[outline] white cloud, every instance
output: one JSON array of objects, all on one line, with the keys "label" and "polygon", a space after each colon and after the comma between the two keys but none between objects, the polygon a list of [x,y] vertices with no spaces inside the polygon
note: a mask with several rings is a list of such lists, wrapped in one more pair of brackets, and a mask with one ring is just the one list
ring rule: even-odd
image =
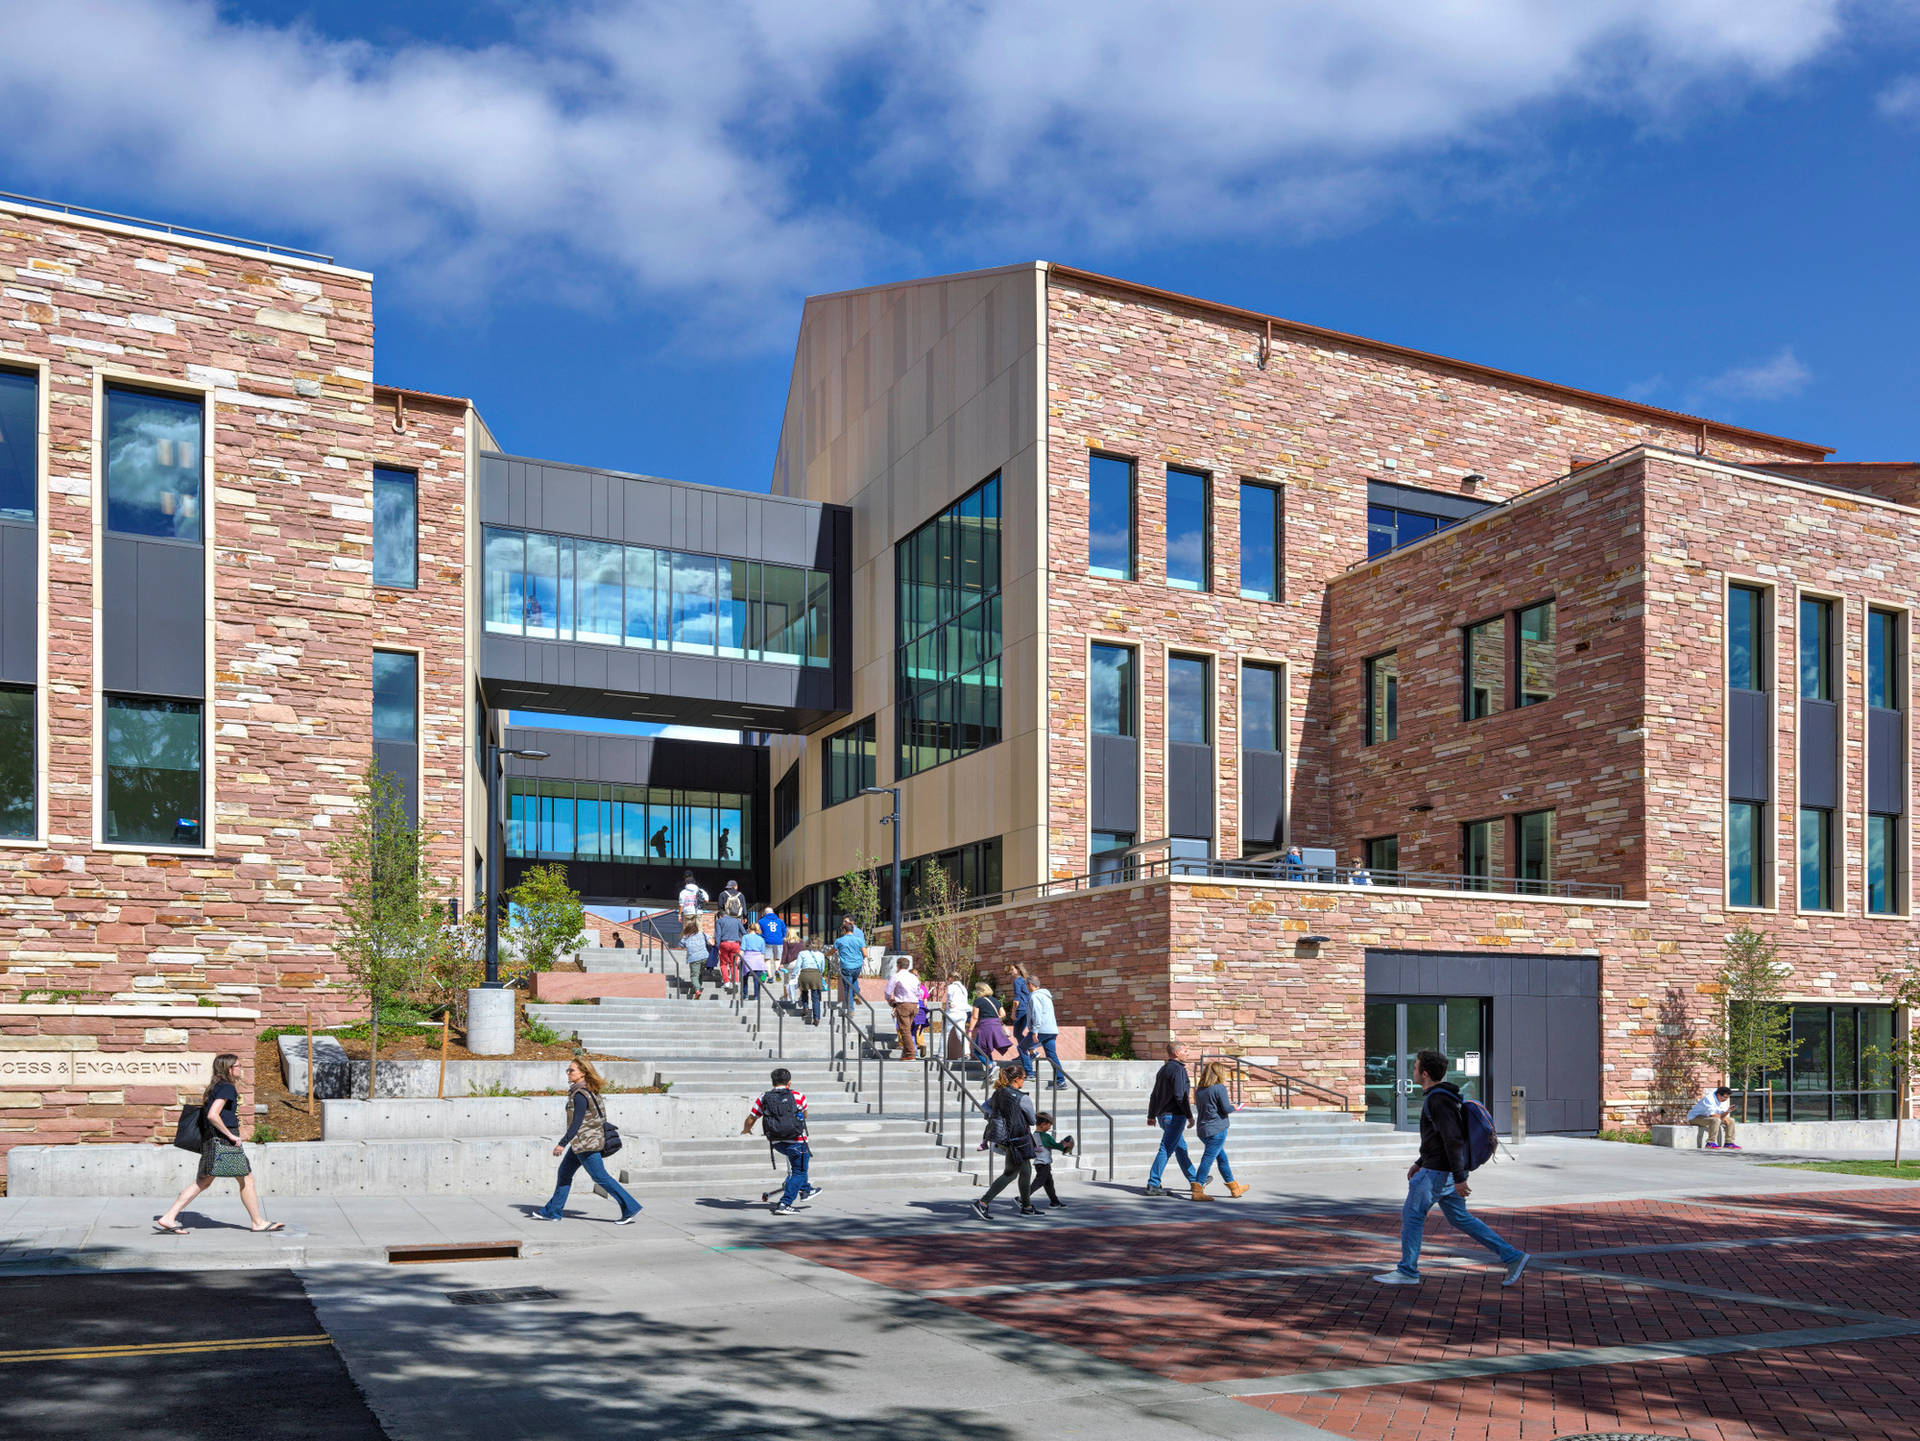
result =
[{"label": "white cloud", "polygon": [[1777,401],[1799,394],[1812,378],[1812,373],[1788,345],[1769,358],[1737,365],[1699,383],[1696,388],[1698,395],[1733,400]]},{"label": "white cloud", "polygon": [[1876,97],[1876,108],[1883,117],[1899,120],[1920,120],[1920,76],[1906,76],[1895,81]]},{"label": "white cloud", "polygon": [[909,7],[872,0],[735,0],[690,7],[659,0],[592,0],[528,9],[512,45],[377,47],[244,20],[207,0],[64,0],[60,5],[9,4],[0,61],[0,167],[44,189],[140,195],[151,210],[205,214],[258,233],[293,228],[401,282],[459,292],[529,283],[569,304],[636,298],[664,303],[748,345],[791,335],[793,294],[929,265],[981,262],[1259,226],[1287,236],[1356,222],[1390,205],[1521,164],[1561,114],[1673,119],[1786,77],[1836,43],[1843,0],[1421,0],[1211,0],[1033,4],[1028,0],[935,0]]}]

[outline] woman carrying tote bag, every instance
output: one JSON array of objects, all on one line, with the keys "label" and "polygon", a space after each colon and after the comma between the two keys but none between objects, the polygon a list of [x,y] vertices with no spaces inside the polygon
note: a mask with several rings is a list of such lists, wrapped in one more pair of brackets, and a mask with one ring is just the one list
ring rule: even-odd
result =
[{"label": "woman carrying tote bag", "polygon": [[578,1057],[567,1065],[569,1126],[552,1153],[562,1157],[555,1192],[546,1205],[532,1212],[535,1219],[554,1221],[563,1220],[563,1209],[575,1174],[582,1168],[621,1207],[621,1214],[615,1225],[631,1224],[643,1208],[607,1171],[603,1157],[619,1149],[618,1132],[606,1118],[601,1092],[605,1083],[590,1062]]},{"label": "woman carrying tote bag", "polygon": [[203,1142],[197,1175],[162,1216],[155,1218],[154,1230],[170,1234],[185,1234],[187,1228],[179,1224],[178,1216],[186,1205],[204,1193],[218,1177],[238,1179],[241,1198],[255,1232],[284,1231],[284,1223],[267,1221],[261,1209],[250,1164],[235,1128],[239,1101],[237,1085],[242,1063],[235,1053],[222,1053],[214,1058],[212,1075],[201,1102]]}]

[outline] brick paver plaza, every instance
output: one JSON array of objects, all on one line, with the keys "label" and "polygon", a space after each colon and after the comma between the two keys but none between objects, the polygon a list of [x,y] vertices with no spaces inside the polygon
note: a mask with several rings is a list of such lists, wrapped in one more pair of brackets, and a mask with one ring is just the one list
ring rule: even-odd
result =
[{"label": "brick paver plaza", "polygon": [[1582,1432],[1635,1431],[1727,1441],[1761,1438],[1913,1438],[1920,1421],[1920,1186],[1829,1193],[1577,1204],[1481,1212],[1495,1228],[1536,1256],[1521,1285],[1503,1291],[1500,1270],[1432,1214],[1420,1288],[1381,1288],[1369,1278],[1397,1259],[1397,1215],[1316,1208],[1277,1217],[1191,1212],[1141,1224],[1059,1227],[1009,1220],[989,1230],[882,1238],[858,1247],[792,1241],[790,1253],[1168,1379],[1205,1386],[1342,1436],[1418,1441],[1541,1441]]}]

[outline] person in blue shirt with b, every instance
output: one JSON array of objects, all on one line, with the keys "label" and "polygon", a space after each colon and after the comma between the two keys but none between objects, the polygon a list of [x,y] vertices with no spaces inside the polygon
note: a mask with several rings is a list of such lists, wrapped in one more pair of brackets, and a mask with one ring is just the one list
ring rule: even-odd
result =
[{"label": "person in blue shirt with b", "polygon": [[756,924],[770,957],[781,958],[787,937],[787,927],[771,905],[767,905]]},{"label": "person in blue shirt with b", "polygon": [[853,1001],[860,1000],[859,983],[867,941],[865,935],[850,917],[842,920],[837,937],[834,943],[842,980],[842,1001],[850,1012]]}]

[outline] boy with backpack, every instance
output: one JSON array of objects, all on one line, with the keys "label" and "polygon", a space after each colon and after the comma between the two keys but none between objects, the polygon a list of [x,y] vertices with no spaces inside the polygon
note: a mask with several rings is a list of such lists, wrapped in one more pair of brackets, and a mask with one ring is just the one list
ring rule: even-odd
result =
[{"label": "boy with backpack", "polygon": [[1454,1084],[1445,1081],[1450,1059],[1437,1051],[1422,1050],[1416,1058],[1415,1078],[1426,1092],[1420,1119],[1420,1154],[1408,1173],[1409,1187],[1402,1215],[1402,1257],[1396,1269],[1374,1276],[1376,1282],[1389,1285],[1414,1285],[1420,1282],[1418,1263],[1427,1212],[1437,1203],[1451,1225],[1495,1253],[1507,1269],[1502,1286],[1511,1286],[1519,1280],[1530,1258],[1469,1213],[1464,1202],[1469,1195],[1468,1174],[1492,1156],[1497,1141],[1490,1113],[1479,1102],[1464,1100]]},{"label": "boy with backpack", "polygon": [[[791,1072],[783,1067],[771,1071],[772,1088],[754,1102],[742,1130],[743,1135],[750,1134],[757,1119],[772,1151],[784,1156],[788,1161],[789,1173],[779,1199],[772,1207],[773,1215],[791,1215],[797,1200],[818,1195],[822,1188],[810,1184],[808,1173],[810,1157],[806,1119],[807,1102],[804,1094],[791,1090]],[[771,1199],[773,1192],[762,1195],[763,1201]]]},{"label": "boy with backpack", "polygon": [[1050,1208],[1062,1208],[1067,1204],[1060,1200],[1053,1181],[1052,1164],[1054,1154],[1059,1153],[1071,1157],[1075,1146],[1074,1138],[1068,1137],[1063,1141],[1054,1134],[1055,1117],[1042,1111],[1036,1118],[1035,1131],[1043,1149],[1035,1164],[1036,1189],[1043,1189],[1049,1198]]}]

